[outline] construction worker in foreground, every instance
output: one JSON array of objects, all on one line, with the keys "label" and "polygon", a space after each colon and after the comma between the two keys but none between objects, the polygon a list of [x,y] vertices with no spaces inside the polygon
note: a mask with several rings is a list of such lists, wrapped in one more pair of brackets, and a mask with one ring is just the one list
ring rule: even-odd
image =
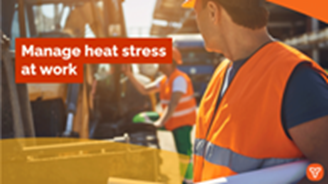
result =
[{"label": "construction worker in foreground", "polygon": [[[196,119],[196,102],[194,95],[193,87],[191,81],[187,75],[176,68],[176,66],[182,64],[182,60],[180,52],[175,48],[173,46],[172,54],[173,60],[172,64],[159,64],[159,70],[164,74],[163,78],[145,86],[138,82],[134,77],[129,67],[125,65],[124,71],[126,75],[138,90],[141,94],[147,95],[159,92],[160,94],[160,100],[163,110],[158,119],[151,118],[152,114],[142,113],[133,118],[135,123],[139,119],[148,118],[156,121],[153,124],[158,128],[163,128],[166,130],[172,131],[174,138],[177,151],[181,154],[191,156],[192,152],[191,137],[191,131]],[[184,183],[188,183],[192,178],[192,165],[188,158],[187,160],[180,160],[180,165],[183,177],[184,177]]]},{"label": "construction worker in foreground", "polygon": [[[194,181],[199,182],[246,172],[291,162],[305,158],[313,162],[319,163],[328,171],[328,81],[327,74],[315,61],[293,48],[273,39],[267,31],[268,14],[264,0],[187,0],[182,6],[194,9],[198,27],[204,39],[206,50],[224,54],[227,59],[218,66],[202,99],[197,116],[196,127],[196,137],[194,155]],[[320,183],[328,183],[328,177],[325,177]],[[305,177],[299,183],[310,183]]]}]

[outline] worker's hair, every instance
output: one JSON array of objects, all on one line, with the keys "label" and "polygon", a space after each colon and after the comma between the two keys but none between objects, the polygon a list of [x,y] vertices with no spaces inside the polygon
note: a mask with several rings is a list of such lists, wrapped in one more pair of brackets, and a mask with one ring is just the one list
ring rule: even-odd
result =
[{"label": "worker's hair", "polygon": [[268,21],[269,15],[269,13],[265,6],[265,1],[267,0],[202,0],[202,5],[204,9],[207,3],[207,2],[211,1],[224,8],[230,16],[235,23],[237,24],[254,30],[262,28],[266,26]]}]

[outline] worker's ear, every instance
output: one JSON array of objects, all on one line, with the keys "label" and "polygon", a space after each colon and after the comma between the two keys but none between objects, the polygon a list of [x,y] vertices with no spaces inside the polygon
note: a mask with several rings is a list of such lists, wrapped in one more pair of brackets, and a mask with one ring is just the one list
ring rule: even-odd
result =
[{"label": "worker's ear", "polygon": [[218,24],[219,21],[221,16],[221,7],[219,5],[212,1],[208,1],[207,5],[206,6],[207,9],[209,13],[209,18],[213,24]]}]

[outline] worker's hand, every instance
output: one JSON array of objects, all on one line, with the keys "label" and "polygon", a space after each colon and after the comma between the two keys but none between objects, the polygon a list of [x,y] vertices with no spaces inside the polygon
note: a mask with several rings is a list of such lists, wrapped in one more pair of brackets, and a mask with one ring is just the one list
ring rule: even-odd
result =
[{"label": "worker's hand", "polygon": [[128,76],[132,75],[131,65],[127,64],[123,64],[125,65],[122,65],[122,70],[126,76]]},{"label": "worker's hand", "polygon": [[161,128],[165,125],[164,124],[161,120],[158,120],[152,124],[157,128]]}]

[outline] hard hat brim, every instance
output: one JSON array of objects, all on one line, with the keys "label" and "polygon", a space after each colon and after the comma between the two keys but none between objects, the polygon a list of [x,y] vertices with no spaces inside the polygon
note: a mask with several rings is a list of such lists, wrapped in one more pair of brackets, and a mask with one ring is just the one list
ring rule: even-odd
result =
[{"label": "hard hat brim", "polygon": [[194,8],[195,2],[195,0],[190,0],[185,2],[182,4],[183,9],[184,8]]}]

